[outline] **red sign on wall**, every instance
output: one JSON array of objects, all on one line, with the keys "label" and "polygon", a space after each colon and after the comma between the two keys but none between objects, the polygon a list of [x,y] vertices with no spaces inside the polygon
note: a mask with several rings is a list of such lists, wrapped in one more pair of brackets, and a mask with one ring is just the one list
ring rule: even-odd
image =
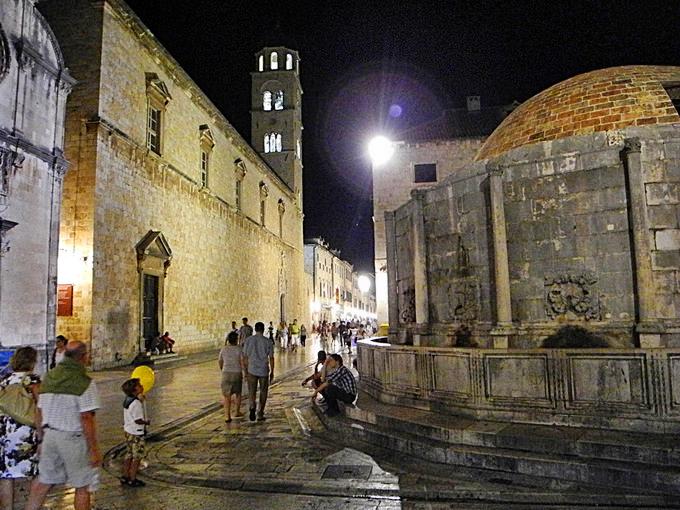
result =
[{"label": "red sign on wall", "polygon": [[57,316],[72,316],[73,304],[73,284],[59,284],[57,287]]}]

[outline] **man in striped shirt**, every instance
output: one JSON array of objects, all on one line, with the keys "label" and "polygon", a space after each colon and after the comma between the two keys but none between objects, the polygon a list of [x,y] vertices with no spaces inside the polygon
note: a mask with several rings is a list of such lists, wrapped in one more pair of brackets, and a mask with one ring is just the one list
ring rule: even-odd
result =
[{"label": "man in striped shirt", "polygon": [[338,404],[338,400],[348,404],[353,403],[357,395],[356,381],[352,373],[344,366],[342,357],[338,354],[331,354],[326,362],[328,370],[334,370],[331,374],[327,376],[326,381],[316,389],[313,396],[313,401],[318,393],[321,393],[325,400],[327,407],[326,414],[330,417],[338,415],[340,412]]}]

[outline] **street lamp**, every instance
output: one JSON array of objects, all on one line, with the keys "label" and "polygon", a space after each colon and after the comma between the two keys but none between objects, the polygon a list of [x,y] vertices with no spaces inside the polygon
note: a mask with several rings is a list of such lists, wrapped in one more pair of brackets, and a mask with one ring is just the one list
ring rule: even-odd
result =
[{"label": "street lamp", "polygon": [[359,289],[362,293],[366,293],[370,290],[371,286],[371,282],[370,278],[365,275],[360,275],[357,280],[357,284]]},{"label": "street lamp", "polygon": [[378,167],[388,162],[394,153],[394,143],[384,136],[375,136],[369,143],[368,150],[373,166]]}]

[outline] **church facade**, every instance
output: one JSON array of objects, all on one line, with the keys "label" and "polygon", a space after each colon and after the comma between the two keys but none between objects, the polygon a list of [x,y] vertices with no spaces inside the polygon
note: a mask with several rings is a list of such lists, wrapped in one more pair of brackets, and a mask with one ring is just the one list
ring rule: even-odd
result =
[{"label": "church facade", "polygon": [[66,3],[49,0],[39,4],[60,40],[67,64],[78,81],[67,109],[65,154],[73,166],[64,183],[59,260],[59,285],[65,299],[72,295],[71,307],[58,316],[57,331],[71,338],[91,341],[94,368],[127,363],[156,335],[168,330],[184,353],[220,346],[231,321],[247,315],[251,321],[305,320],[302,217],[301,94],[298,53],[285,48],[265,48],[254,57],[252,121],[268,130],[253,129],[251,144],[247,143],[122,0],[76,0]]},{"label": "church facade", "polygon": [[48,24],[35,6],[33,0],[12,0],[0,3],[0,342],[3,347],[15,348],[24,345],[32,345],[42,353],[47,340],[54,336],[59,216],[63,177],[68,165],[63,155],[64,117],[66,100],[74,82],[67,70],[58,44]]}]

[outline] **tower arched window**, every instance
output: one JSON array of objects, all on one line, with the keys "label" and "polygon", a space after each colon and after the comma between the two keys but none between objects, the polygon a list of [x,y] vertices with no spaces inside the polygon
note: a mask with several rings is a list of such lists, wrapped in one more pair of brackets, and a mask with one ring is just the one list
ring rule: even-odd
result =
[{"label": "tower arched window", "polygon": [[270,111],[272,108],[272,95],[271,91],[264,91],[263,96],[263,110],[266,111]]},{"label": "tower arched window", "polygon": [[270,142],[270,137],[269,133],[265,133],[264,138],[264,151],[265,153],[269,153],[271,149]]},{"label": "tower arched window", "polygon": [[270,69],[273,70],[277,70],[278,68],[278,53],[276,52],[272,52],[270,56]]},{"label": "tower arched window", "polygon": [[276,152],[282,152],[282,135],[280,134],[276,134],[276,143],[275,148],[276,146]]},{"label": "tower arched window", "polygon": [[[283,110],[284,98],[284,94],[282,90],[279,90],[275,92],[274,97],[274,109],[277,110]],[[271,100],[270,103],[271,105]]]},{"label": "tower arched window", "polygon": [[258,68],[259,72],[263,72],[264,70],[264,55],[260,55],[258,59]]},{"label": "tower arched window", "polygon": [[286,57],[286,70],[292,70],[293,68],[293,58],[292,54],[287,54]]}]

